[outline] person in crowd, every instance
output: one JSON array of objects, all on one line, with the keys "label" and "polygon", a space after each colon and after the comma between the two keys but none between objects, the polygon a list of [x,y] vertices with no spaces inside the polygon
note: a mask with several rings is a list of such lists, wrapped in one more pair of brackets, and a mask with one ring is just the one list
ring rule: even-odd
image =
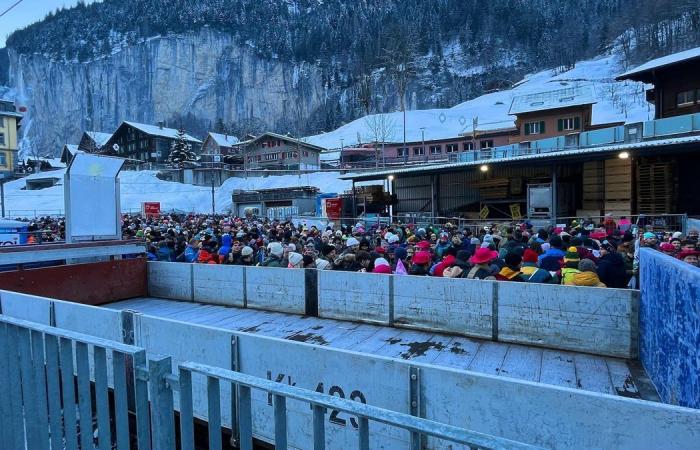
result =
[{"label": "person in crowd", "polygon": [[496,279],[490,263],[498,257],[498,253],[486,247],[478,248],[469,261],[473,266],[467,274],[466,278],[471,279],[492,280]]},{"label": "person in crowd", "polygon": [[537,266],[538,258],[538,253],[534,250],[529,248],[525,250],[522,259],[522,264],[520,268],[520,276],[525,282],[540,283],[552,283],[555,281],[552,275],[549,271],[542,269]]},{"label": "person in crowd", "polygon": [[283,262],[284,248],[281,243],[277,242],[273,242],[268,245],[268,255],[261,265],[265,267],[284,267]]},{"label": "person in crowd", "polygon": [[676,256],[678,252],[673,244],[669,242],[664,242],[659,245],[659,251],[669,256],[674,257]]},{"label": "person in crowd", "polygon": [[415,253],[413,257],[412,264],[409,274],[411,275],[424,276],[429,276],[429,270],[432,257],[430,253],[426,251],[420,251]]},{"label": "person in crowd", "polygon": [[205,241],[202,246],[198,254],[197,263],[208,264],[218,264],[218,257],[216,251],[216,244],[212,241]]},{"label": "person in crowd", "polygon": [[606,287],[606,285],[600,280],[596,271],[596,265],[592,260],[586,259],[582,259],[578,265],[578,271],[573,276],[568,278],[564,284],[574,286],[599,287]]},{"label": "person in crowd", "polygon": [[698,267],[699,261],[700,252],[693,250],[682,250],[678,255],[678,259],[693,266]]},{"label": "person in crowd", "polygon": [[522,258],[517,252],[508,252],[504,259],[505,264],[495,276],[496,280],[503,281],[512,281],[519,282],[524,281],[521,275],[520,268],[522,262]]},{"label": "person in crowd", "polygon": [[597,273],[600,281],[608,287],[615,288],[626,288],[629,281],[624,259],[616,250],[615,246],[610,242],[606,240],[601,243],[600,250],[600,257],[598,261]]},{"label": "person in crowd", "polygon": [[549,247],[543,254],[539,256],[539,266],[543,269],[552,272],[558,272],[561,268],[561,263],[566,253],[562,249],[563,242],[560,237],[555,235],[549,239]]},{"label": "person in crowd", "polygon": [[392,270],[390,265],[388,261],[384,258],[379,258],[375,259],[374,264],[374,268],[371,273],[392,274]]},{"label": "person in crowd", "polygon": [[579,268],[579,264],[581,260],[578,253],[576,247],[570,247],[565,254],[563,259],[564,265],[560,271],[560,276],[561,284],[568,285],[573,284],[573,277],[580,272]]},{"label": "person in crowd", "polygon": [[249,246],[245,246],[240,249],[240,257],[236,259],[235,265],[248,266],[254,266],[254,249]]}]

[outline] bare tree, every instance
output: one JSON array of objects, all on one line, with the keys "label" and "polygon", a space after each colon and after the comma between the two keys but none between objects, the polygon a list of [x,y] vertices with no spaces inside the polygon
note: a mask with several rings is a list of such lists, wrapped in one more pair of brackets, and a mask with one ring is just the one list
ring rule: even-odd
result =
[{"label": "bare tree", "polygon": [[399,102],[400,108],[403,114],[403,143],[405,148],[406,138],[406,122],[405,111],[406,92],[411,79],[415,77],[417,71],[415,63],[417,52],[416,40],[410,35],[402,35],[400,34],[389,40],[388,45],[382,50],[382,62],[389,75],[395,83],[399,96]]},{"label": "bare tree", "polygon": [[376,166],[379,166],[380,155],[379,150],[381,145],[381,159],[384,160],[384,144],[392,141],[395,137],[395,128],[396,124],[394,120],[390,118],[387,114],[374,114],[376,115],[367,116],[364,121],[368,131],[366,139],[374,144],[375,152]]}]

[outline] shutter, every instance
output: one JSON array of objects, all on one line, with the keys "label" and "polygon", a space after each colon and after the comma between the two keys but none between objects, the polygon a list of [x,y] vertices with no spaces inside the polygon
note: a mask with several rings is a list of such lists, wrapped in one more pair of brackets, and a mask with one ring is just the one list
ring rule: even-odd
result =
[{"label": "shutter", "polygon": [[526,123],[523,125],[524,129],[524,133],[526,136],[530,134],[530,129],[529,124]]},{"label": "shutter", "polygon": [[558,131],[561,132],[563,131],[564,125],[564,119],[558,119]]},{"label": "shutter", "polygon": [[544,134],[545,132],[545,123],[546,122],[542,121],[540,123],[540,134]]},{"label": "shutter", "polygon": [[574,120],[574,128],[575,130],[579,130],[581,126],[580,119],[580,117],[575,117]]}]

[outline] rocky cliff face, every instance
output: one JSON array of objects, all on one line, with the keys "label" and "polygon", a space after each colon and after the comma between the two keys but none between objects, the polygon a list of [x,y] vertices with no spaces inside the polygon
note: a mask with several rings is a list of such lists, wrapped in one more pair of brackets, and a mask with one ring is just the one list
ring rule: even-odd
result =
[{"label": "rocky cliff face", "polygon": [[14,89],[18,103],[29,108],[24,123],[25,146],[32,146],[40,154],[56,154],[63,143],[76,142],[83,130],[113,131],[122,120],[152,123],[190,114],[203,122],[213,124],[219,119],[229,123],[252,117],[259,118],[269,127],[277,129],[300,117],[312,117],[330,97],[317,69],[306,63],[294,64],[258,58],[244,46],[236,45],[228,35],[210,31],[203,31],[195,35],[156,38],[123,49],[109,56],[85,63],[64,63],[52,61],[40,55],[18,55],[10,49],[10,84]]}]

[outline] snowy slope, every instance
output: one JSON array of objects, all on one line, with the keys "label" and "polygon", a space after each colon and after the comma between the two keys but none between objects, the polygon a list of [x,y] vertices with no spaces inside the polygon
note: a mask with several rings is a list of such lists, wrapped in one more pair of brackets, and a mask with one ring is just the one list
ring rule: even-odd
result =
[{"label": "snowy slope", "polygon": [[[188,212],[211,212],[211,188],[184,184],[164,181],[157,178],[155,171],[123,171],[120,175],[121,207],[124,212],[140,212],[142,201],[161,201],[161,208],[165,211],[177,210]],[[321,192],[342,192],[351,188],[351,182],[337,179],[340,173],[334,172],[326,172],[299,176],[295,175],[245,178],[230,178],[219,188],[215,189],[215,199],[217,211],[226,212],[232,205],[231,193],[235,190],[252,190],[282,187],[311,186],[318,187]],[[62,214],[64,209],[64,188],[62,184],[46,189],[32,191],[22,190],[25,186],[25,178],[5,183],[5,196],[7,216],[14,217],[21,216],[26,217],[51,214]],[[31,179],[52,176],[63,177],[65,169],[30,175]]]},{"label": "snowy slope", "polygon": [[[515,84],[512,89],[488,94],[457,105],[452,108],[406,111],[406,141],[421,141],[421,127],[425,128],[425,140],[457,137],[460,133],[471,132],[474,118],[478,118],[477,130],[484,131],[514,126],[514,117],[508,115],[513,96],[560,89],[564,87],[580,84],[590,84],[594,86],[597,102],[593,110],[593,124],[613,122],[636,122],[653,118],[653,111],[645,100],[643,84],[633,82],[618,82],[613,79],[624,71],[618,55],[613,54],[592,60],[580,62],[571,70],[558,74],[548,70],[534,74]],[[370,117],[355,120],[331,132],[305,138],[310,143],[330,149],[339,149],[343,138],[345,147],[372,140],[372,133],[368,125]],[[385,114],[393,130],[390,141],[399,142],[403,141],[403,119],[401,111]]]}]

